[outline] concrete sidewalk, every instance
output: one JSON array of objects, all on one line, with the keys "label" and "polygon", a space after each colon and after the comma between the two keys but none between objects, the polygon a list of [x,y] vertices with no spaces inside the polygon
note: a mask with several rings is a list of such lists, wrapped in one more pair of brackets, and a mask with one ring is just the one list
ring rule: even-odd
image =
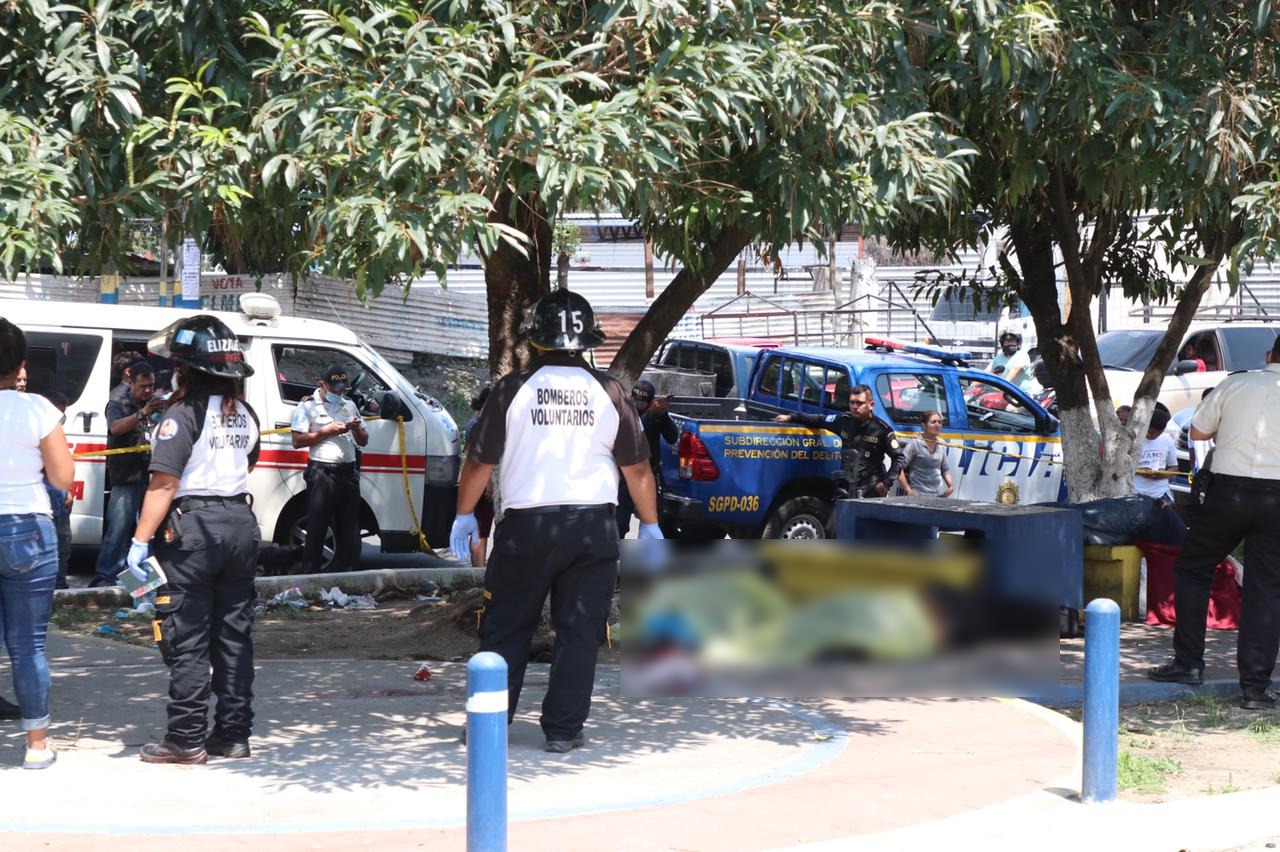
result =
[{"label": "concrete sidewalk", "polygon": [[[1209,630],[1206,634],[1205,663],[1205,684],[1200,687],[1155,682],[1146,677],[1146,672],[1172,655],[1173,626],[1122,623],[1120,635],[1120,697],[1122,705],[1166,701],[1185,695],[1206,694],[1229,698],[1238,697],[1240,693],[1236,662],[1238,632],[1234,630]],[[1080,705],[1083,696],[1084,638],[1062,640],[1060,657],[1062,665],[1061,680],[1063,689],[1059,700],[1044,702],[1048,704]]]},{"label": "concrete sidewalk", "polygon": [[[234,846],[337,848],[372,843],[381,848],[462,848],[465,822],[465,748],[457,743],[465,691],[465,666],[435,663],[430,681],[414,682],[411,662],[262,661],[257,668],[255,757],[194,767],[148,766],[137,759],[138,746],[163,734],[166,673],[155,651],[55,632],[50,640],[57,766],[40,773],[20,771],[21,735],[14,723],[5,730],[0,786],[0,824],[5,848],[147,848],[222,849]],[[587,748],[562,756],[544,754],[536,717],[548,667],[532,665],[521,716],[510,732],[510,804],[512,848],[762,849],[904,828],[985,807],[1071,781],[1079,751],[1073,724],[1045,710],[1017,701],[818,701],[702,700],[624,702],[616,696],[616,670],[600,668]]]},{"label": "concrete sidewalk", "polygon": [[[1219,849],[1248,844],[1280,831],[1280,788],[1157,805],[1084,806],[1073,799],[1079,787],[1080,726],[1055,712],[1027,702],[1006,700],[704,700],[624,701],[617,696],[617,670],[601,666],[586,748],[566,755],[545,755],[536,719],[548,667],[535,665],[510,739],[510,848],[643,850],[916,849],[962,844],[962,848],[1079,850],[1084,844],[1139,849]],[[465,665],[433,663],[430,681],[412,681],[413,663],[354,661],[260,661],[255,689],[257,718],[253,758],[191,767],[148,766],[137,759],[138,746],[163,735],[166,673],[156,651],[54,632],[50,642],[57,765],[44,772],[20,771],[22,735],[11,722],[0,738],[0,830],[5,850],[183,848],[185,852],[234,848],[311,849],[462,849],[465,845],[465,750],[457,741],[465,692]],[[1223,654],[1234,634],[1214,639]],[[1143,646],[1156,654],[1159,635]]]}]

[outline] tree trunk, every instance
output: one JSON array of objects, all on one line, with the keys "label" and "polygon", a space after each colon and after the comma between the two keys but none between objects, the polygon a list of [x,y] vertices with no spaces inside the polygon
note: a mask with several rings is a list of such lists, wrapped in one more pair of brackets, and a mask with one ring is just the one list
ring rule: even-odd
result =
[{"label": "tree trunk", "polygon": [[488,221],[510,225],[528,236],[524,254],[504,241],[500,241],[495,251],[484,260],[489,326],[489,369],[494,378],[529,365],[531,352],[520,329],[527,310],[536,300],[550,291],[550,275],[552,255],[552,227],[540,200],[535,196],[516,198],[509,192],[502,192]]},{"label": "tree trunk", "polygon": [[557,289],[568,289],[568,281],[571,258],[569,254],[561,252],[557,257]]},{"label": "tree trunk", "polygon": [[694,303],[729,266],[735,257],[750,244],[752,233],[742,228],[731,227],[721,231],[705,252],[696,271],[688,267],[683,268],[662,291],[641,320],[628,336],[612,362],[609,372],[627,386],[634,383],[657,348]]}]

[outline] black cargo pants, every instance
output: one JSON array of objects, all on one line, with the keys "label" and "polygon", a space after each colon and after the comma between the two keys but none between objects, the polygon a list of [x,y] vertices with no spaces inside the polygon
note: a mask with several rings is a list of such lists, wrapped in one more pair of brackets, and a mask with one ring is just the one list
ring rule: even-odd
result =
[{"label": "black cargo pants", "polygon": [[509,721],[514,718],[534,634],[548,593],[551,597],[551,618],[556,634],[548,690],[542,706],[541,729],[549,740],[570,740],[580,732],[589,713],[598,650],[605,637],[605,629],[617,571],[618,533],[614,506],[608,504],[596,506],[563,506],[507,511],[497,528],[485,575],[485,602],[480,627],[480,650],[497,652],[508,664]]},{"label": "black cargo pants", "polygon": [[326,529],[333,527],[335,540],[335,554],[328,570],[337,571],[351,570],[359,562],[361,547],[359,528],[361,501],[358,467],[355,463],[335,464],[310,462],[304,475],[308,488],[308,511],[305,526],[307,534],[302,560],[306,572],[317,572],[324,564],[323,547]]},{"label": "black cargo pants", "polygon": [[156,604],[162,654],[170,669],[167,739],[184,748],[202,747],[206,739],[208,697],[215,695],[214,733],[229,741],[247,741],[251,732],[254,670],[251,634],[259,527],[250,507],[242,498],[190,497],[177,501],[183,513],[177,523],[181,541],[166,545],[158,535],[153,549],[169,580],[157,591]]},{"label": "black cargo pants", "polygon": [[1216,566],[1244,540],[1244,579],[1238,643],[1238,672],[1242,690],[1253,694],[1269,687],[1280,643],[1280,482],[1215,474],[1204,504],[1194,513],[1189,534],[1174,569],[1176,618],[1174,636],[1175,659],[1187,666],[1203,667],[1206,625],[1211,588]]}]

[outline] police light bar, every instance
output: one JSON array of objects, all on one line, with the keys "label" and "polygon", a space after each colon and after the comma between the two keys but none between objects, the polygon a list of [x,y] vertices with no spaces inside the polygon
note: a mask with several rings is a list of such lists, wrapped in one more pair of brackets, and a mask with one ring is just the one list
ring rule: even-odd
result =
[{"label": "police light bar", "polygon": [[887,351],[895,351],[939,359],[945,362],[961,363],[968,360],[972,357],[971,353],[965,352],[959,352],[878,338],[868,337],[864,339],[868,349],[883,349]]}]

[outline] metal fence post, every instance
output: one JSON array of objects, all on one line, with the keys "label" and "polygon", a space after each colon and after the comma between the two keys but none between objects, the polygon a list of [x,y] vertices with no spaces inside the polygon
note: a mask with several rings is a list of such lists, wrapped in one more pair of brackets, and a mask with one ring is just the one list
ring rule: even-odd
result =
[{"label": "metal fence post", "polygon": [[504,658],[492,652],[481,652],[471,658],[467,666],[467,852],[505,852],[507,845],[507,752],[508,668]]},{"label": "metal fence post", "polygon": [[1087,604],[1085,621],[1084,701],[1083,712],[1083,772],[1081,798],[1086,803],[1113,802],[1117,793],[1119,650],[1120,607],[1111,599],[1098,599]]}]

